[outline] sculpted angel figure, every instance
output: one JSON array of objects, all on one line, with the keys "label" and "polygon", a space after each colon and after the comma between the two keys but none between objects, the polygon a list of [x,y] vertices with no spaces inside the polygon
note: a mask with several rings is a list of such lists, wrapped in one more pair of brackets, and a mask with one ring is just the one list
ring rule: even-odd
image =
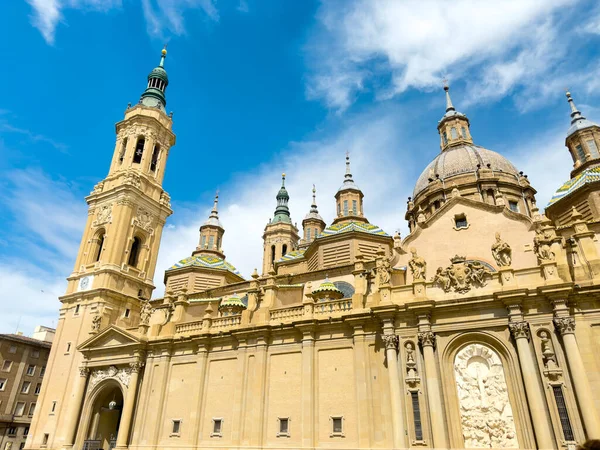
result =
[{"label": "sculpted angel figure", "polygon": [[539,261],[552,261],[555,259],[555,255],[551,248],[551,244],[552,242],[550,237],[548,234],[541,231],[536,231],[536,235],[534,239],[534,251],[538,257]]},{"label": "sculpted angel figure", "polygon": [[380,286],[382,285],[389,284],[391,280],[391,272],[392,270],[390,261],[386,258],[382,258],[380,265],[377,268],[378,281]]},{"label": "sculpted angel figure", "polygon": [[149,325],[150,316],[151,316],[153,310],[148,300],[147,299],[144,303],[140,312],[140,325]]},{"label": "sculpted angel figure", "polygon": [[424,280],[426,277],[426,266],[427,264],[423,257],[417,255],[417,252],[415,248],[411,248],[410,252],[411,252],[412,256],[408,264],[412,274],[414,280]]},{"label": "sculpted angel figure", "polygon": [[506,242],[501,239],[500,233],[495,233],[496,241],[491,248],[493,256],[498,266],[503,267],[507,267],[511,265],[512,259],[512,250],[510,246]]},{"label": "sculpted angel figure", "polygon": [[447,270],[442,268],[443,267],[438,267],[435,276],[431,280],[440,287],[447,293],[450,289],[452,280]]},{"label": "sculpted angel figure", "polygon": [[485,275],[491,275],[491,272],[484,265],[479,262],[474,262],[470,263],[470,269],[471,267],[470,276],[471,280],[482,287],[485,283]]}]

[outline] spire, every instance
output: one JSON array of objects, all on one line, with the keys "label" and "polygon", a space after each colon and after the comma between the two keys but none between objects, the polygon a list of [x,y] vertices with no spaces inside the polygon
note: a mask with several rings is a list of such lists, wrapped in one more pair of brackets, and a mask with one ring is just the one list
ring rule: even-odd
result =
[{"label": "spire", "polygon": [[159,65],[151,71],[147,78],[148,80],[147,88],[141,96],[140,103],[146,106],[159,108],[165,113],[166,101],[165,93],[168,82],[169,84],[167,73],[164,67],[165,58],[167,54],[166,45],[161,52],[161,57]]},{"label": "spire", "polygon": [[346,152],[346,172],[344,177],[344,181],[342,185],[338,190],[338,192],[348,189],[360,190],[358,186],[355,183],[351,172],[350,163],[350,159],[349,152]]},{"label": "spire", "polygon": [[220,222],[218,214],[218,200],[219,196],[217,191],[215,195],[214,204],[208,219],[203,225],[210,225],[217,226],[223,228]]},{"label": "spire", "polygon": [[449,86],[446,79],[445,81],[444,79],[444,88],[446,99],[446,113],[450,112],[451,111],[455,111],[455,109],[452,103],[451,98],[449,92]]},{"label": "spire", "polygon": [[285,173],[282,173],[282,185],[276,196],[277,201],[277,205],[274,216],[273,223],[280,222],[291,223],[290,213],[288,205],[289,199],[289,195],[285,187]]},{"label": "spire", "polygon": [[311,207],[309,212],[305,217],[304,221],[303,222],[307,220],[312,219],[318,220],[324,222],[318,211],[316,201],[316,189],[314,184],[313,183],[312,194],[312,202]]},{"label": "spire", "polygon": [[570,116],[571,118],[571,126],[568,131],[567,138],[577,131],[583,129],[598,125],[586,119],[577,108],[572,97],[570,92],[567,89],[566,94],[567,100],[569,104],[571,112]]}]

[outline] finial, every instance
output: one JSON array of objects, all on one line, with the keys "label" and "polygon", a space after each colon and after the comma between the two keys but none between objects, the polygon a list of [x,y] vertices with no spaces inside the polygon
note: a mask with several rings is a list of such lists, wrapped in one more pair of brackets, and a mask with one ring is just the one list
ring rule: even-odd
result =
[{"label": "finial", "polygon": [[566,89],[566,96],[570,106],[571,112],[571,124],[573,124],[578,120],[586,119],[585,118],[577,108],[574,103],[574,101],[568,89]]},{"label": "finial", "polygon": [[218,212],[218,204],[219,192],[217,189],[215,196],[214,202],[213,211],[215,214]]},{"label": "finial", "polygon": [[285,180],[286,176],[285,172],[283,173],[282,174],[282,187],[285,187]]},{"label": "finial", "polygon": [[163,49],[161,51],[161,60],[159,64],[160,67],[163,67],[164,65],[164,61],[166,57],[167,53],[167,44],[165,44]]},{"label": "finial", "polygon": [[446,99],[446,112],[452,111],[456,111],[452,103],[451,98],[449,92],[449,88],[448,81],[449,80],[445,79],[443,80],[444,84],[444,88]]},{"label": "finial", "polygon": [[316,188],[314,184],[313,183],[312,194],[313,192],[312,198],[313,196],[313,205],[317,206],[316,205]]},{"label": "finial", "polygon": [[345,178],[348,180],[352,180],[352,176],[350,166],[350,158],[348,150],[346,153],[346,171]]}]

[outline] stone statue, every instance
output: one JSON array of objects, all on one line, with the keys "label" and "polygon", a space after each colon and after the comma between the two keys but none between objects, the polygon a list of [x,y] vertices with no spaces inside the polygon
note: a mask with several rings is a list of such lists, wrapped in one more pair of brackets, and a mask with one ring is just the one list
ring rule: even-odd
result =
[{"label": "stone statue", "polygon": [[496,262],[499,267],[507,267],[511,265],[512,259],[512,250],[510,246],[506,242],[501,239],[499,231],[495,233],[496,242],[491,247],[492,254]]},{"label": "stone statue", "polygon": [[539,336],[541,341],[541,346],[543,362],[546,369],[552,370],[557,368],[556,358],[552,343],[549,335],[547,331],[544,330],[539,332]]},{"label": "stone statue", "polygon": [[431,280],[446,292],[450,291],[451,285],[451,280],[448,275],[447,270],[442,268],[443,267],[438,267],[435,276]]},{"label": "stone statue", "polygon": [[411,259],[410,259],[408,264],[412,274],[414,280],[426,280],[426,266],[427,264],[423,257],[418,256],[415,248],[411,248],[410,251],[412,255]]},{"label": "stone statue", "polygon": [[378,285],[380,286],[389,284],[391,280],[391,272],[392,270],[390,261],[385,257],[378,261],[376,270],[378,279]]},{"label": "stone statue", "polygon": [[545,262],[554,261],[555,257],[555,253],[551,250],[552,238],[552,233],[548,230],[537,230],[534,239],[534,251],[537,256],[540,263]]},{"label": "stone statue", "polygon": [[91,331],[94,332],[98,332],[100,328],[101,324],[102,317],[98,314],[97,314],[93,317],[92,322]]},{"label": "stone statue", "polygon": [[149,325],[150,318],[153,311],[153,309],[150,304],[150,300],[146,300],[143,304],[140,313],[140,325],[147,326]]},{"label": "stone statue", "polygon": [[408,342],[405,346],[407,374],[407,378],[411,379],[417,377],[416,363],[414,355],[414,347],[412,343]]},{"label": "stone statue", "polygon": [[465,448],[518,448],[519,446],[502,363],[497,353],[487,346],[480,344],[470,344],[458,352],[455,358],[454,370],[461,416],[461,421]]}]

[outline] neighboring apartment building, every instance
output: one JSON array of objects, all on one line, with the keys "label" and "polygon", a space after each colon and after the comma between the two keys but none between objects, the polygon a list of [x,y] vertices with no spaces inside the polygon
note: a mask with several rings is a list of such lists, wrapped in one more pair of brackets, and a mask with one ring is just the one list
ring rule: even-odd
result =
[{"label": "neighboring apartment building", "polygon": [[47,327],[38,326],[33,334],[40,339],[27,337],[19,334],[0,334],[0,450],[15,450],[24,448],[26,439],[29,433],[30,425],[41,389],[42,382],[55,330]]}]

